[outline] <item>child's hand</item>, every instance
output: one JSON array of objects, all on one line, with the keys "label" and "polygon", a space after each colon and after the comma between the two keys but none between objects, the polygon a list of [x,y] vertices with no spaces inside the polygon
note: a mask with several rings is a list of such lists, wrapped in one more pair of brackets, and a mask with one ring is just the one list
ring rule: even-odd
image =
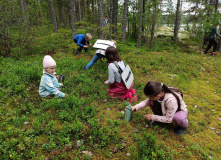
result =
[{"label": "child's hand", "polygon": [[56,77],[59,81],[60,76],[56,76]]},{"label": "child's hand", "polygon": [[61,83],[59,83],[59,85],[60,87],[65,86]]},{"label": "child's hand", "polygon": [[104,85],[108,85],[106,80],[104,83]]},{"label": "child's hand", "polygon": [[150,114],[145,114],[147,115],[144,115],[144,118],[149,121],[153,120],[151,118],[152,115]]},{"label": "child's hand", "polygon": [[84,48],[88,48],[88,46],[86,45],[84,45]]},{"label": "child's hand", "polygon": [[88,45],[91,46],[91,43]]},{"label": "child's hand", "polygon": [[[132,107],[132,111],[134,111],[135,113],[136,110],[137,109],[133,106],[130,107]],[[126,112],[127,107],[126,105],[125,110]]]},{"label": "child's hand", "polygon": [[66,94],[65,95],[64,97],[68,97],[70,95]]}]

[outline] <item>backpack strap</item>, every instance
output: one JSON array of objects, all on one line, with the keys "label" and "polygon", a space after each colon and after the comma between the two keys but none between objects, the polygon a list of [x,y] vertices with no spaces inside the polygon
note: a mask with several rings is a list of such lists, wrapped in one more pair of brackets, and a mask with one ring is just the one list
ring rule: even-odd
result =
[{"label": "backpack strap", "polygon": [[121,74],[123,71],[118,64],[117,61],[114,61],[113,64],[118,68],[118,72]]}]

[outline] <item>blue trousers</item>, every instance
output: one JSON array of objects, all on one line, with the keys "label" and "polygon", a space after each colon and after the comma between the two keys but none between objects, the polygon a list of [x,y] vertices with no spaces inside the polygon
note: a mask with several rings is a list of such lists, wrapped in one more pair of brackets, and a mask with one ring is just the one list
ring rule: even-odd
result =
[{"label": "blue trousers", "polygon": [[101,59],[101,58],[106,56],[103,55],[98,53],[94,55],[93,59],[89,62],[85,68],[86,69],[90,67],[95,64],[97,60]]}]

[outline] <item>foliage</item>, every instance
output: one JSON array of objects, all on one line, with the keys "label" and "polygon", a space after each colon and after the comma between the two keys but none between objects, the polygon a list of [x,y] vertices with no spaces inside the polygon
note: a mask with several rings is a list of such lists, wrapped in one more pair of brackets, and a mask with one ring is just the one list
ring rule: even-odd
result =
[{"label": "foliage", "polygon": [[[148,107],[133,114],[132,120],[128,123],[124,121],[124,116],[121,112],[125,107],[125,101],[112,99],[106,96],[107,87],[102,84],[108,77],[106,64],[99,61],[87,70],[82,70],[92,58],[95,50],[91,47],[89,52],[74,56],[72,51],[77,49],[77,45],[73,42],[70,31],[63,29],[55,35],[47,31],[45,26],[41,26],[44,32],[38,32],[37,28],[33,32],[39,33],[35,38],[35,42],[16,56],[16,53],[12,52],[13,57],[0,57],[0,147],[0,154],[3,159],[84,159],[90,159],[87,155],[83,155],[82,151],[90,151],[93,155],[91,159],[206,159],[210,157],[216,159],[220,157],[221,153],[219,145],[220,137],[216,132],[220,132],[220,123],[216,123],[220,112],[219,105],[221,101],[220,96],[219,80],[221,76],[220,61],[220,55],[214,56],[204,56],[193,50],[189,45],[197,45],[196,39],[186,40],[176,44],[168,37],[156,39],[156,42],[151,50],[147,51],[145,46],[138,49],[134,39],[128,39],[124,44],[117,40],[119,52],[123,60],[132,68],[135,79],[134,86],[140,101],[146,99],[143,93],[143,88],[147,81],[156,80],[181,89],[184,94],[184,100],[187,105],[189,125],[187,134],[183,136],[176,136],[171,125],[158,126],[146,128],[146,123],[142,116],[150,111]],[[42,60],[45,54],[50,54],[55,60],[57,64],[56,73],[65,75],[64,87],[60,89],[68,95],[63,99],[55,98],[39,98],[38,89],[42,73]],[[213,126],[215,130],[208,128]]]}]

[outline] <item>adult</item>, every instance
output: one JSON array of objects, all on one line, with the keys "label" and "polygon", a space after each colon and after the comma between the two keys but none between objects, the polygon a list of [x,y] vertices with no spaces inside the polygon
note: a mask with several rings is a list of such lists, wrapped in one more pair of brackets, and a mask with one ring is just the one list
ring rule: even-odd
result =
[{"label": "adult", "polygon": [[215,55],[219,54],[216,52],[217,46],[217,41],[216,43],[215,38],[216,34],[220,39],[221,35],[218,33],[219,27],[219,22],[214,26],[216,27],[212,28],[209,36],[207,39],[208,42],[209,40],[209,43],[204,53],[205,55],[209,55],[207,53],[209,49],[213,46],[213,50],[212,54]]}]

